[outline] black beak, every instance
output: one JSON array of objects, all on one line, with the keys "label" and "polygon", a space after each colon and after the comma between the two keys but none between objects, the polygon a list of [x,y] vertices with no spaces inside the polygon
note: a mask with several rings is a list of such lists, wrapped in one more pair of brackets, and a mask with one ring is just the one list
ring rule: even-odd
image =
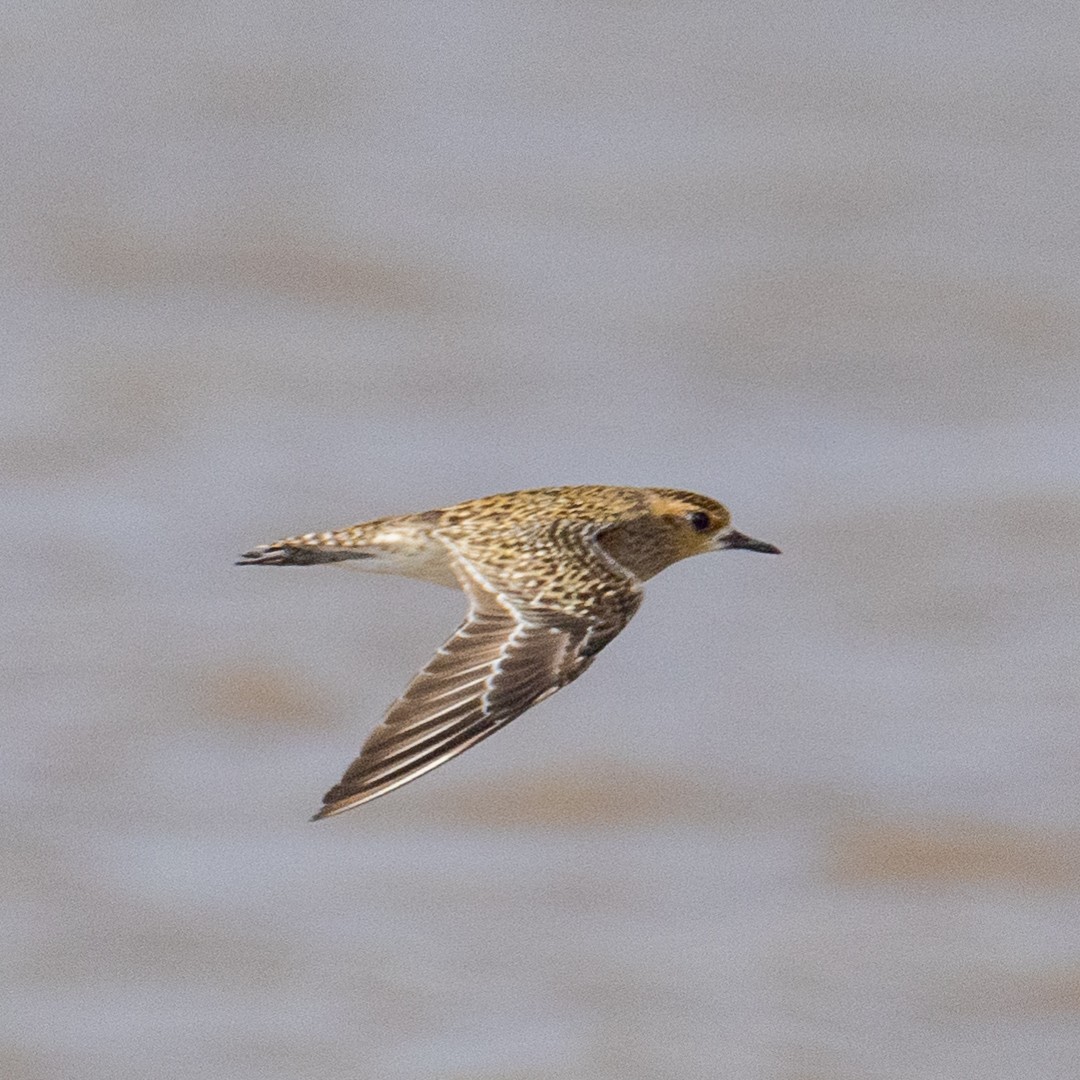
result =
[{"label": "black beak", "polygon": [[781,553],[779,548],[766,542],[754,539],[740,532],[732,530],[719,539],[718,549],[744,549],[757,552],[775,554]]}]

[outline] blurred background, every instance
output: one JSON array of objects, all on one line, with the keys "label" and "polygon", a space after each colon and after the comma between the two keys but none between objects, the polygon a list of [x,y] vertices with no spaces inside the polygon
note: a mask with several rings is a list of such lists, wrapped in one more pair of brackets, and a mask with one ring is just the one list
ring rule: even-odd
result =
[{"label": "blurred background", "polygon": [[[162,1078],[452,1080],[933,1080],[1074,1077],[1080,1049],[1080,690],[1075,643],[1080,492],[1077,483],[1080,8],[1067,2],[934,5],[833,3],[247,4],[58,3],[4,12],[0,416],[6,566],[3,597],[0,1073],[14,1080]],[[463,758],[381,801],[317,826],[306,821],[386,707],[459,620],[462,597],[414,582],[312,570],[237,569],[231,560],[256,542],[521,487],[585,482],[689,487],[728,502],[738,527],[784,548],[778,560],[736,553],[680,564],[652,583],[643,612],[583,679]]]}]

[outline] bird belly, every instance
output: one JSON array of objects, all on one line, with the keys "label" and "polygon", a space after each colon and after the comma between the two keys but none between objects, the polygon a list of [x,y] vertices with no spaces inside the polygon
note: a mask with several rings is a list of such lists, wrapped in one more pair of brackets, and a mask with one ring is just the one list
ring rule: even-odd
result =
[{"label": "bird belly", "polygon": [[414,578],[453,588],[461,588],[452,570],[450,552],[443,544],[429,537],[420,537],[404,532],[388,530],[362,547],[366,557],[342,562],[340,566],[367,573],[381,573]]}]

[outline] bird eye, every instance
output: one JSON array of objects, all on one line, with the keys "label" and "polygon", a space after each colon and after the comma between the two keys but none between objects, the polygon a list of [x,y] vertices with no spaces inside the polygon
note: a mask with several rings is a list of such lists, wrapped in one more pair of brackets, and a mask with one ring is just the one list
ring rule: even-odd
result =
[{"label": "bird eye", "polygon": [[687,519],[692,528],[696,531],[702,532],[708,529],[711,523],[709,515],[703,511],[696,511],[689,514]]}]

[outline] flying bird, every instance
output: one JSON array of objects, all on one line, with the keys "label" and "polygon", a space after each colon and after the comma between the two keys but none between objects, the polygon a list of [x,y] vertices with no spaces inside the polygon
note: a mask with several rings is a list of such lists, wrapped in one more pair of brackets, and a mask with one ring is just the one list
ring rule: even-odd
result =
[{"label": "flying bird", "polygon": [[470,605],[464,621],[390,708],[341,779],[325,796],[315,820],[361,805],[414,780],[471,747],[581,675],[597,655],[626,625],[641,604],[644,582],[677,561],[696,554],[736,548],[776,554],[780,549],[732,529],[728,510],[717,501],[691,492],[662,488],[575,486],[526,490],[485,497],[438,510],[384,518],[331,531],[306,533],[256,547],[242,555],[239,565],[300,566],[342,562],[370,572],[398,574],[464,590]]}]

